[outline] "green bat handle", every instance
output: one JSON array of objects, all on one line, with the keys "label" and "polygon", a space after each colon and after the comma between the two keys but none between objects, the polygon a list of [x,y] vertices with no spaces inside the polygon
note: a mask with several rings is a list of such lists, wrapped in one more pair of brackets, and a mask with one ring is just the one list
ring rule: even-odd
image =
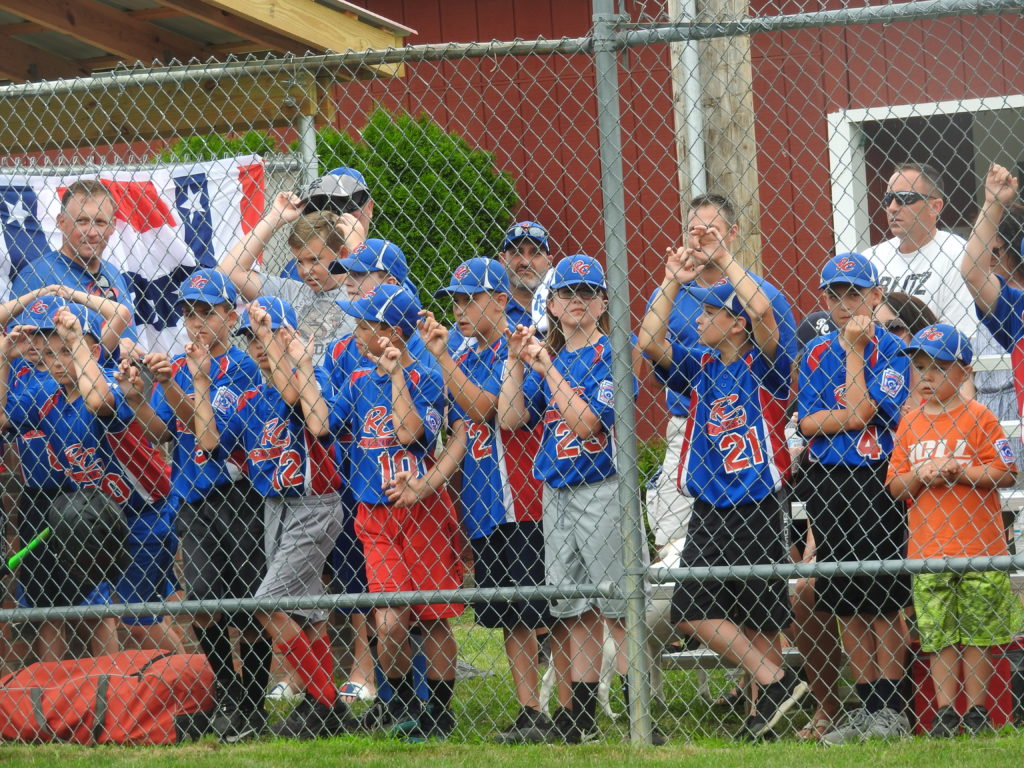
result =
[{"label": "green bat handle", "polygon": [[24,558],[28,554],[42,543],[51,534],[51,529],[48,526],[41,531],[20,550],[11,556],[7,561],[6,565],[8,570],[13,572]]}]

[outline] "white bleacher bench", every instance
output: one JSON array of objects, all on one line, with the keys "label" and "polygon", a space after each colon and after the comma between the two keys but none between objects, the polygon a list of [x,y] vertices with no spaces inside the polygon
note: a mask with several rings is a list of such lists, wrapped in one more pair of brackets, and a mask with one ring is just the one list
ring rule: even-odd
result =
[{"label": "white bleacher bench", "polygon": [[[705,648],[700,648],[693,650],[675,651],[662,653],[658,660],[659,667],[664,670],[708,670],[719,669],[727,664],[712,650]],[[783,661],[788,666],[798,670],[803,664],[803,656],[796,647],[789,646],[783,649]]]}]

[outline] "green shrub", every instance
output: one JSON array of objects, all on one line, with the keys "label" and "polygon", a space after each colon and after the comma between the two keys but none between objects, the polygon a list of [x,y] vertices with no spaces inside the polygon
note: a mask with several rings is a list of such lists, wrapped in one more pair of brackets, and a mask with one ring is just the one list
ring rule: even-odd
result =
[{"label": "green shrub", "polygon": [[508,173],[496,171],[492,153],[472,148],[462,137],[446,132],[426,115],[415,118],[378,109],[372,115],[357,140],[331,129],[320,130],[317,150],[321,173],[343,165],[356,168],[364,174],[374,198],[373,234],[399,244],[409,260],[414,282],[419,286],[426,301],[439,286],[446,284],[457,263],[478,255],[495,256],[518,202],[513,179]]},{"label": "green shrub", "polygon": [[[495,256],[518,203],[514,181],[508,173],[495,170],[494,154],[473,148],[462,138],[447,132],[425,115],[416,118],[379,109],[373,112],[357,139],[329,127],[318,131],[317,150],[320,173],[342,166],[352,166],[364,174],[374,199],[373,235],[396,242],[409,259],[412,276],[429,308],[439,308],[431,298],[435,289],[446,284],[457,263],[477,255]],[[269,133],[250,132],[238,137],[215,135],[193,137],[176,142],[163,152],[160,159],[171,162],[208,160],[240,154],[276,154],[279,150]],[[297,151],[297,141],[289,149]]]}]

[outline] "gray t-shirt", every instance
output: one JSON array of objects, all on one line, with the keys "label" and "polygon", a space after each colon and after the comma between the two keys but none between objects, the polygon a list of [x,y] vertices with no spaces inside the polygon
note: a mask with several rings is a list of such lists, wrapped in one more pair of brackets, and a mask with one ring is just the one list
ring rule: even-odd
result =
[{"label": "gray t-shirt", "polygon": [[328,343],[355,331],[355,319],[341,311],[335,302],[340,299],[347,300],[349,296],[343,287],[331,291],[315,292],[305,282],[276,276],[264,276],[261,291],[262,295],[279,297],[289,302],[295,309],[298,321],[298,330],[306,336],[315,339],[314,354],[314,363],[319,366],[323,363]]}]

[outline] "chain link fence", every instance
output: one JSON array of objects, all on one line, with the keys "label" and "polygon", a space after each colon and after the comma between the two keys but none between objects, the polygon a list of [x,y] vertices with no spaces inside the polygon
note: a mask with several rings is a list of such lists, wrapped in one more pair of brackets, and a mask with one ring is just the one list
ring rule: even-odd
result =
[{"label": "chain link fence", "polygon": [[399,50],[113,71],[93,78],[1,87],[0,219],[7,300],[0,306],[6,586],[0,617],[0,739],[167,744],[212,733],[227,743],[272,735],[309,739],[355,732],[505,742],[797,737],[831,744],[928,732],[937,737],[1019,725],[1024,714],[1019,482],[1020,411],[1013,361],[1020,342],[1024,222],[1017,196],[1023,102],[1012,41],[1020,3],[934,1],[850,7],[670,2],[653,18],[620,16],[600,1],[585,38],[419,46]]}]

